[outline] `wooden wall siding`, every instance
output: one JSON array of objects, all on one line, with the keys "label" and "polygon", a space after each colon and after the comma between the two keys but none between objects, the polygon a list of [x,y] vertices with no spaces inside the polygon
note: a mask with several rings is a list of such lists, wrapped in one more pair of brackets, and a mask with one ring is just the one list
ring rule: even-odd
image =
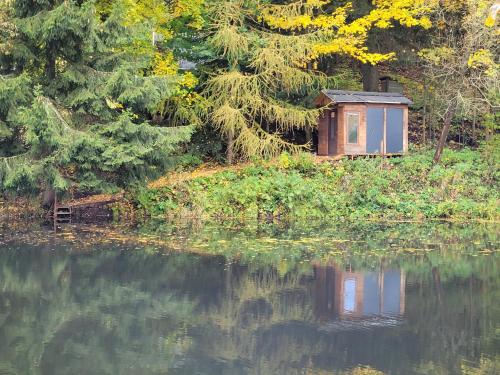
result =
[{"label": "wooden wall siding", "polygon": [[[343,107],[343,116],[342,114],[343,124],[342,128],[343,130],[343,134],[339,134],[339,140],[341,140],[344,146],[343,154],[350,155],[357,155],[366,153],[366,104],[345,104]],[[347,138],[348,137],[347,130],[347,113],[359,113],[360,117],[360,120],[358,132],[358,144],[349,144]]]},{"label": "wooden wall siding", "polygon": [[330,114],[331,110],[324,110],[322,114],[319,119],[318,128],[318,155],[323,156],[328,155],[328,130]]}]

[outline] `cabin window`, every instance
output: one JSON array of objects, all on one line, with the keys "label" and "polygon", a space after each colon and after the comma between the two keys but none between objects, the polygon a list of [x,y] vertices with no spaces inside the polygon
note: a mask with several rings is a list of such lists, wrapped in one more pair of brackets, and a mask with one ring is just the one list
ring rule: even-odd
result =
[{"label": "cabin window", "polygon": [[344,313],[354,313],[356,310],[356,280],[353,278],[346,278],[344,281],[344,305],[343,307]]},{"label": "cabin window", "polygon": [[347,143],[352,144],[357,144],[358,142],[359,136],[360,114],[358,113],[348,113],[346,114],[347,124]]}]

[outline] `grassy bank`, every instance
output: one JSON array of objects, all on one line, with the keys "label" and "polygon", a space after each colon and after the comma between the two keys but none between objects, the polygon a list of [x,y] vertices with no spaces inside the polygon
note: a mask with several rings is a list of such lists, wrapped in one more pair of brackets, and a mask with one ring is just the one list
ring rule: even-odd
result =
[{"label": "grassy bank", "polygon": [[224,170],[204,176],[181,180],[167,178],[134,195],[138,206],[152,216],[195,216],[207,218],[241,218],[273,217],[301,219],[308,218],[406,220],[441,219],[466,220],[498,220],[500,216],[498,180],[498,149],[491,149],[474,150],[466,149],[458,151],[446,150],[440,165],[432,165],[432,150],[412,151],[409,156],[388,159],[372,158],[343,159],[335,162],[316,162],[310,154],[304,154],[294,157],[284,154],[275,161],[257,161],[241,168]]}]

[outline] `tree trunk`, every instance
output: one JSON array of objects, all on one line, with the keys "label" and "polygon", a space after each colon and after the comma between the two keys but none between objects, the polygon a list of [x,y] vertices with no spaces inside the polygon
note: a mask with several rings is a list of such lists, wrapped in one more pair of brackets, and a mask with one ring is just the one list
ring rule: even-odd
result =
[{"label": "tree trunk", "polygon": [[423,103],[423,114],[422,129],[423,127],[422,136],[422,144],[424,144],[425,146],[426,140],[426,133],[427,117],[428,113],[427,112],[427,87],[425,79],[424,78],[423,88],[424,92]]},{"label": "tree trunk", "polygon": [[307,144],[308,144],[310,149],[312,149],[312,130],[311,126],[306,126],[305,129],[305,140]]},{"label": "tree trunk", "polygon": [[476,108],[474,108],[473,114],[472,131],[472,141],[471,143],[474,147],[476,144]]},{"label": "tree trunk", "polygon": [[228,133],[227,140],[227,146],[226,155],[228,165],[233,163],[234,155],[234,135],[233,131],[229,131]]},{"label": "tree trunk", "polygon": [[451,124],[457,108],[457,103],[455,98],[445,113],[443,127],[440,138],[437,145],[434,157],[434,163],[439,163],[441,158],[442,154],[449,132]]},{"label": "tree trunk", "polygon": [[56,71],[56,59],[55,52],[50,48],[49,47],[46,51],[46,57],[45,74],[46,78],[50,81],[54,79],[55,79]]},{"label": "tree trunk", "polygon": [[53,209],[54,205],[55,205],[56,193],[54,189],[50,187],[47,187],[44,191],[42,195],[42,207],[47,210],[52,209]]},{"label": "tree trunk", "polygon": [[379,77],[378,70],[377,66],[368,63],[368,64],[361,64],[361,70],[363,85],[363,91],[372,91],[376,92],[379,91]]},{"label": "tree trunk", "polygon": [[[485,140],[488,142],[490,140],[493,133],[492,132],[491,126],[487,123],[489,122],[485,122]],[[485,116],[486,115],[491,113],[491,107],[486,114],[485,112]]]}]

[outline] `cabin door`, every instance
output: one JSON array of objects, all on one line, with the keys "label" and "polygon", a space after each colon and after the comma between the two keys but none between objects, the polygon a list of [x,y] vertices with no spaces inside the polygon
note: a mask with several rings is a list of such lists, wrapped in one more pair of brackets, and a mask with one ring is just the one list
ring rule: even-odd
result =
[{"label": "cabin door", "polygon": [[334,110],[330,114],[329,128],[328,135],[328,153],[329,155],[333,155],[337,154],[337,141],[336,143],[337,135],[337,114]]},{"label": "cabin door", "polygon": [[402,153],[403,151],[403,109],[399,108],[388,108],[386,115],[386,153]]},{"label": "cabin door", "polygon": [[367,118],[366,141],[366,153],[373,154],[382,153],[383,151],[384,123],[384,108],[367,108]]}]

